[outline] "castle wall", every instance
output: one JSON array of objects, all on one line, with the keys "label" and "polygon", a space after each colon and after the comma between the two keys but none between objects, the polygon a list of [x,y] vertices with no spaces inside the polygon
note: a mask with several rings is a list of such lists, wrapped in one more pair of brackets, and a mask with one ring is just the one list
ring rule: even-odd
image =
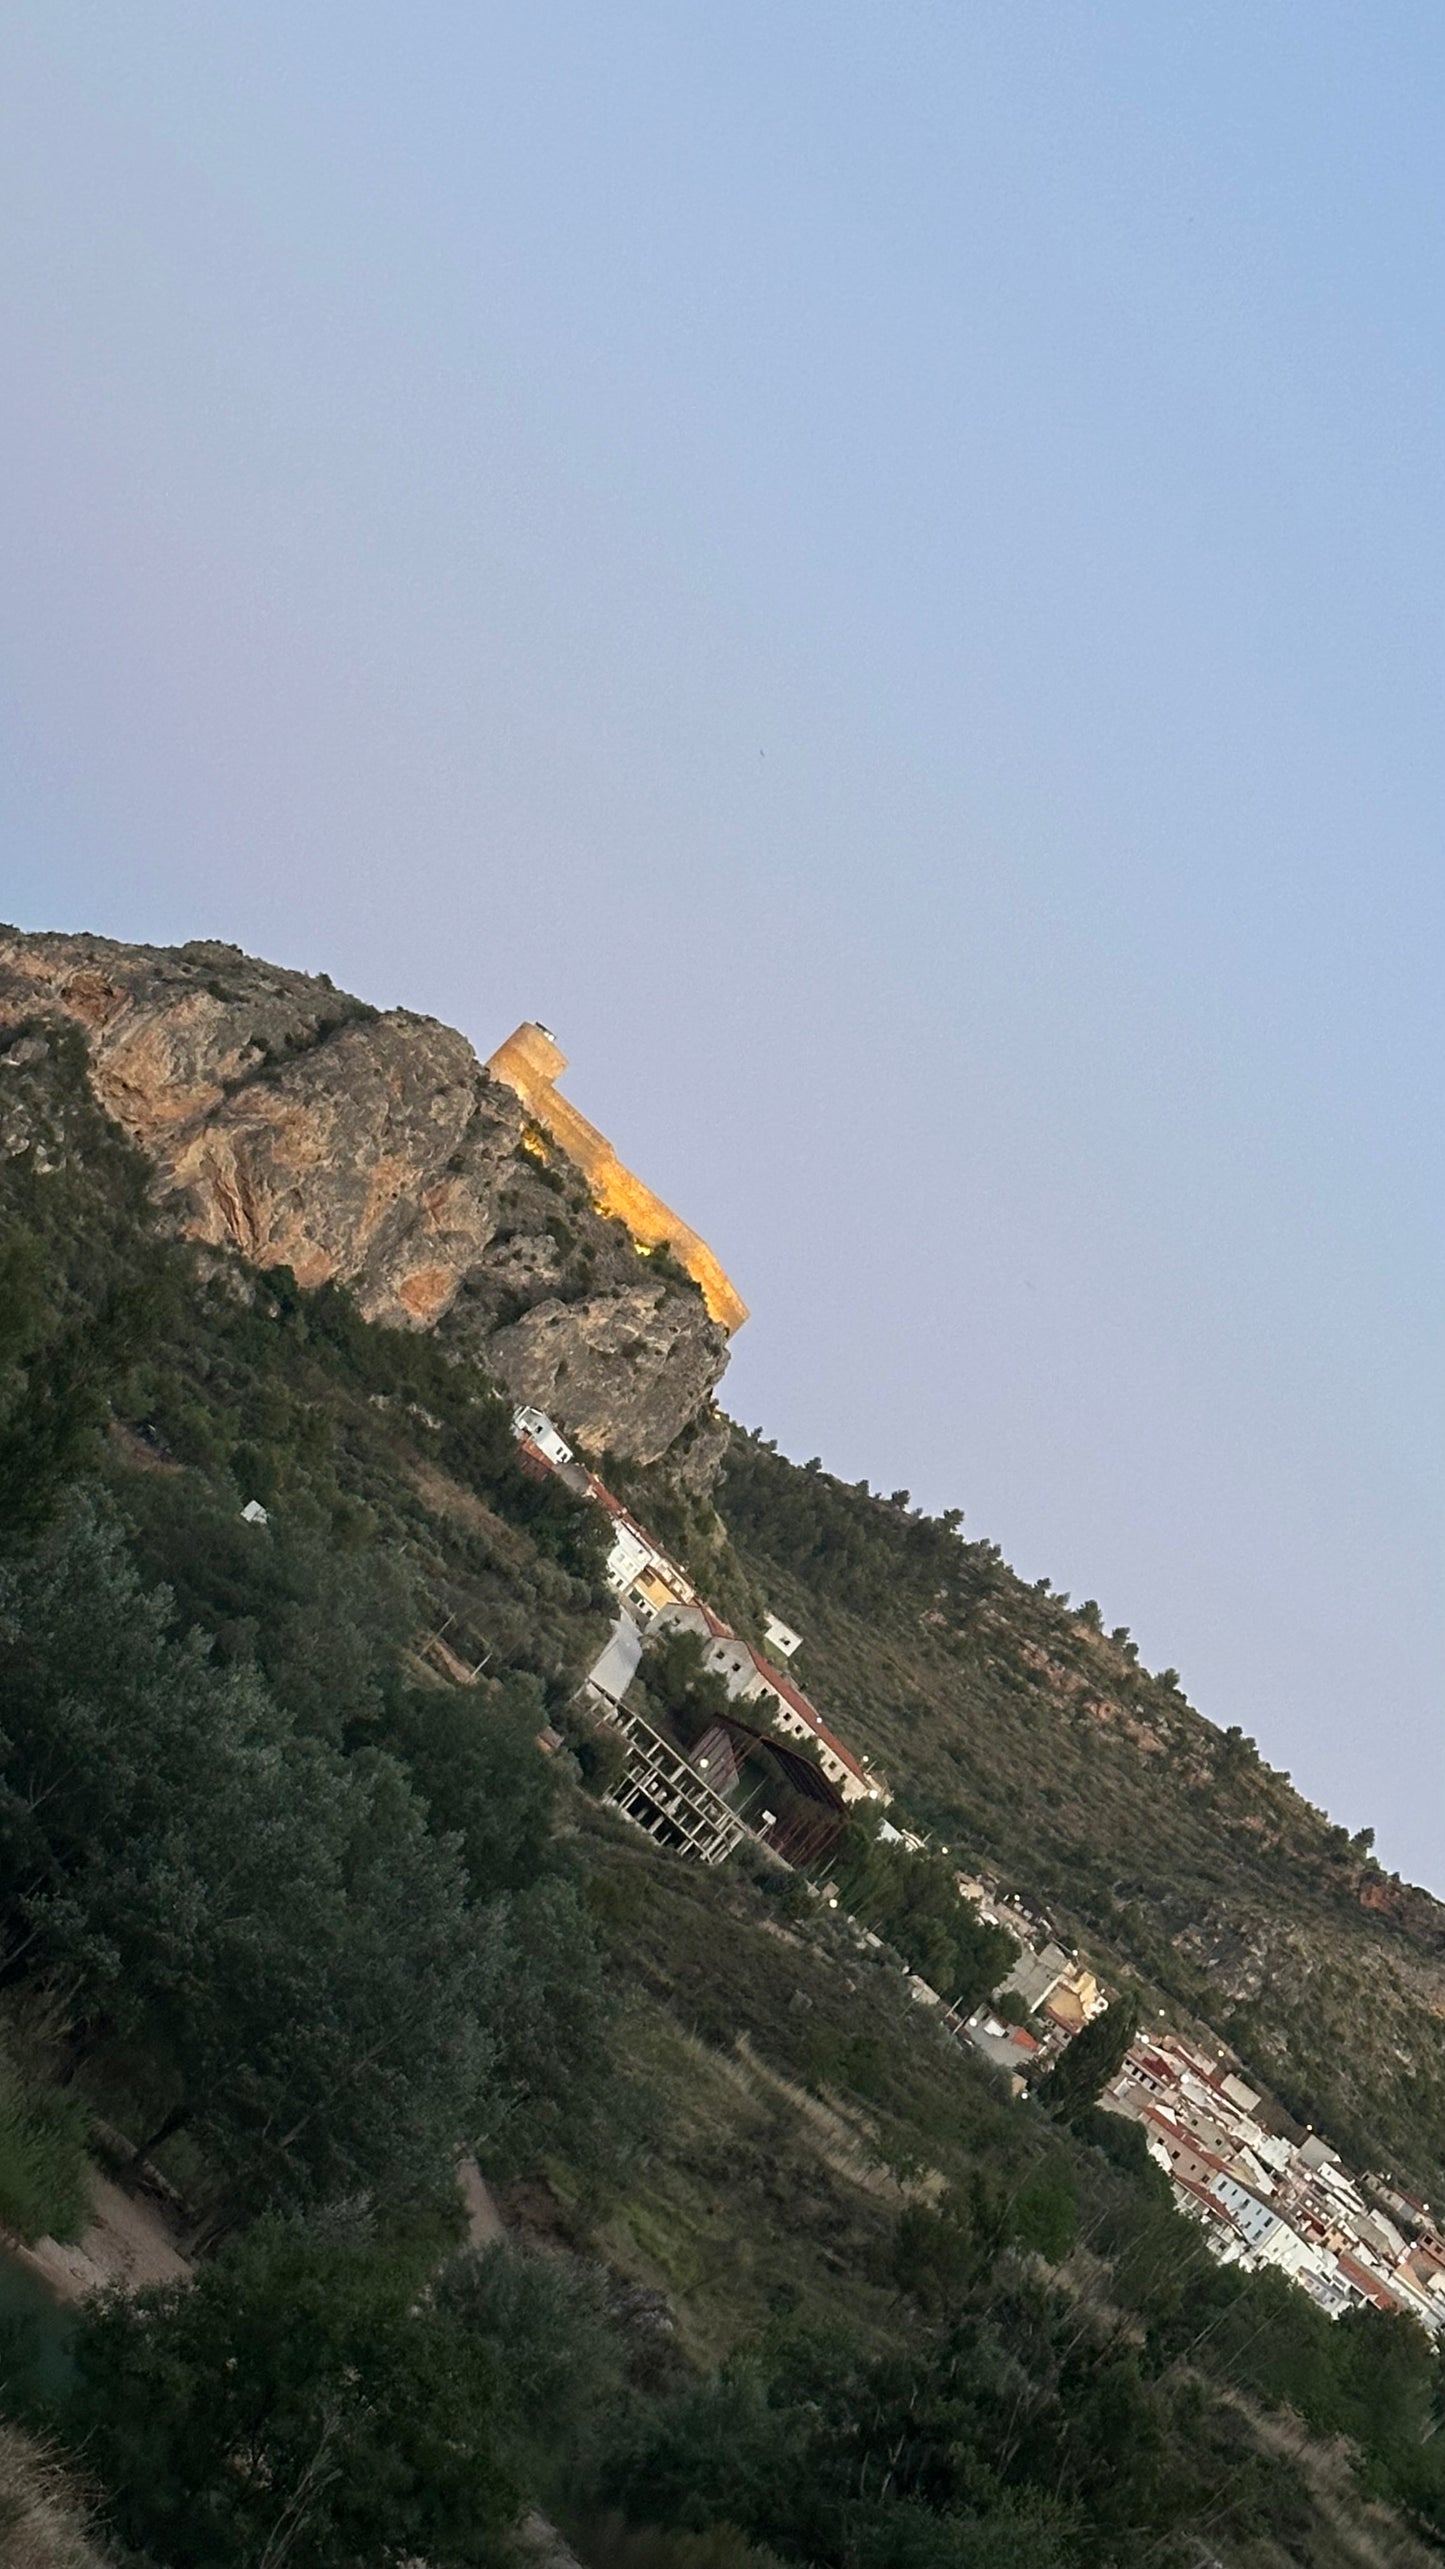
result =
[{"label": "castle wall", "polygon": [[621,1221],[642,1249],[666,1248],[700,1287],[710,1317],[731,1335],[748,1318],[748,1310],[708,1245],[620,1161],[611,1143],[558,1091],[555,1083],[567,1066],[566,1058],[544,1028],[531,1023],[522,1025],[487,1061],[488,1073],[512,1089],[537,1125],[586,1175],[598,1211]]}]

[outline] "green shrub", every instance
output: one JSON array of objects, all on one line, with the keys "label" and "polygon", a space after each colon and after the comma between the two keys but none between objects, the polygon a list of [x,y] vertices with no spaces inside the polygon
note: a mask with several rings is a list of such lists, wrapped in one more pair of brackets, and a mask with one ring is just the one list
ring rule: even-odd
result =
[{"label": "green shrub", "polygon": [[27,2243],[45,2235],[68,2241],[78,2236],[88,2216],[86,2121],[76,2101],[48,2087],[26,2080],[0,2055],[0,2222]]},{"label": "green shrub", "polygon": [[1016,1987],[1004,1989],[992,2003],[996,2014],[1007,2024],[1017,2027],[1025,2027],[1030,2023],[1033,2012],[1031,2004]]},{"label": "green shrub", "polygon": [[185,2284],[107,2295],[89,2304],[76,2327],[74,2384],[59,2426],[95,2476],[116,2545],[172,2569],[261,2569],[382,2569],[419,2557],[458,2569],[491,2569],[522,2495],[505,2452],[500,2390],[490,2355],[417,2288],[417,2275],[367,2244],[279,2224],[259,2224]]},{"label": "green shrub", "polygon": [[755,2545],[733,2527],[719,2524],[703,2532],[665,2530],[655,2527],[630,2527],[614,2514],[577,2537],[589,2569],[780,2569],[776,2554]]}]

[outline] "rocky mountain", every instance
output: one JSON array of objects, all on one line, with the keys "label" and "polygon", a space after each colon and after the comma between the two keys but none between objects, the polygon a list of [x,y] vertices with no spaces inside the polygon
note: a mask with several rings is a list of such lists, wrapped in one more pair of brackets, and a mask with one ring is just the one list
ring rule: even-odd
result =
[{"label": "rocky mountain", "polygon": [[[562,1147],[555,1094],[522,1098],[449,1031],[207,945],[164,955],[87,939],[9,938],[0,983],[0,2247],[82,2224],[98,2148],[124,2180],[146,2159],[197,2263],[191,2283],[89,2309],[46,2456],[4,2430],[33,2416],[41,2352],[0,2327],[0,2557],[47,2507],[77,2569],[83,2503],[114,2556],[174,2569],[217,2556],[371,2561],[503,2557],[503,2520],[531,2500],[559,2511],[588,2569],[809,2562],[1164,2569],[1427,2569],[1445,2530],[1445,2416],[1437,2357],[1410,2322],[1372,2306],[1330,2320],[1276,2275],[1217,2265],[1130,2127],[1047,2093],[1011,2101],[898,1970],[956,1909],[951,1863],[994,1872],[1149,2015],[1223,2042],[1290,2115],[1436,2200],[1445,2175],[1445,1913],[1304,1802],[1238,1731],[1217,1731],[1091,1607],[1016,1580],[992,1545],[724,1426],[709,1405],[725,1342],[677,1260],[694,1245],[665,1206],[598,1214],[610,1146]],[[772,1608],[801,1633],[805,1684],[951,1860],[833,1881],[841,1907],[748,1847],[716,1869],[680,1860],[607,1803],[617,1749],[580,1688],[612,1615],[602,1511],[523,1469],[489,1366],[602,1439],[631,1439],[616,1485],[749,1639]],[[477,2152],[510,2231],[500,2251],[455,2254],[457,2160]],[[317,2483],[338,2419],[345,2459]]]},{"label": "rocky mountain", "polygon": [[666,1457],[684,1482],[704,1480],[724,1438],[712,1408],[728,1345],[695,1284],[673,1260],[638,1245],[623,1222],[598,1211],[587,1177],[455,1030],[404,1009],[379,1011],[336,990],[328,978],[288,971],[208,940],[170,949],[0,930],[0,1026],[61,1019],[84,1037],[96,1097],[152,1164],[157,1205],[176,1232],[263,1269],[286,1265],[304,1287],[335,1280],[350,1286],[368,1319],[440,1332],[460,1350],[474,1352],[516,1397],[542,1404],[588,1447],[648,1463]]}]

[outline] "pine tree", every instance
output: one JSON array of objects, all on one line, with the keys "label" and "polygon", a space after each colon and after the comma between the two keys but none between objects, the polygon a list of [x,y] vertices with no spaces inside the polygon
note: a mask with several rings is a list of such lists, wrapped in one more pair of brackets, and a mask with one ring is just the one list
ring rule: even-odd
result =
[{"label": "pine tree", "polygon": [[1058,2119],[1072,2124],[1092,2107],[1118,2072],[1138,2028],[1138,2010],[1132,1998],[1120,1998],[1087,2024],[1057,2059],[1037,2088],[1038,2100]]}]

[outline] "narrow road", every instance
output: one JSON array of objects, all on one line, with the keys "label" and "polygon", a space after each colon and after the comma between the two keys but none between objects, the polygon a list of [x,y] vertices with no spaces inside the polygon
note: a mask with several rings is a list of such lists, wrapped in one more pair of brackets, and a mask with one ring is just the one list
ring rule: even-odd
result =
[{"label": "narrow road", "polygon": [[618,1620],[603,1650],[589,1672],[586,1682],[614,1704],[620,1703],[636,1671],[642,1655],[643,1637],[640,1628],[624,1610],[619,1613]]}]

